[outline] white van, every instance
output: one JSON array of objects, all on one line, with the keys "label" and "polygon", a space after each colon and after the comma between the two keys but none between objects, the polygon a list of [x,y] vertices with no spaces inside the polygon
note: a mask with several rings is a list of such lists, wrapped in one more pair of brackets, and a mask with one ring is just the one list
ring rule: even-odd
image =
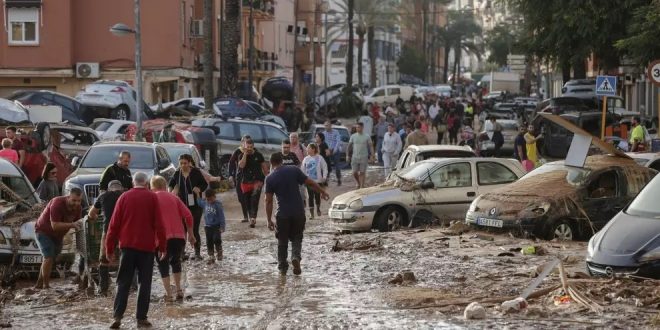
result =
[{"label": "white van", "polygon": [[367,109],[369,109],[373,103],[377,102],[380,106],[384,103],[395,103],[398,97],[401,97],[404,101],[408,102],[415,91],[413,87],[409,86],[395,85],[388,85],[384,86],[377,87],[368,92],[364,97],[364,103]]}]

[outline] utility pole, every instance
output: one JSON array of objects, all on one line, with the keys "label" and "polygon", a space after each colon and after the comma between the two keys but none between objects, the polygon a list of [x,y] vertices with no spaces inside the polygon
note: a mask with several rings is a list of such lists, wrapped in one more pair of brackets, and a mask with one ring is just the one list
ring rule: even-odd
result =
[{"label": "utility pole", "polygon": [[299,9],[298,4],[298,0],[294,0],[294,25],[293,32],[294,36],[293,53],[293,72],[292,79],[293,95],[292,100],[293,104],[292,105],[295,110],[295,106],[297,99],[297,90],[296,92],[297,84],[297,60],[296,62],[298,39],[298,11]]},{"label": "utility pole", "polygon": [[328,84],[328,60],[329,62],[328,56],[329,54],[328,49],[329,45],[328,38],[328,11],[326,10],[324,14],[324,71],[324,104],[326,108],[326,115],[327,113],[327,106],[328,96],[327,92]]},{"label": "utility pole", "polygon": [[214,69],[213,62],[214,62],[213,55],[213,48],[212,50],[213,42],[212,28],[213,16],[213,0],[204,0],[203,7],[204,12],[203,29],[204,29],[203,34],[204,41],[203,56],[204,60],[203,64],[204,84],[204,112],[209,114],[213,112],[213,101],[214,97],[213,84],[213,73]]},{"label": "utility pole", "polygon": [[252,96],[253,76],[254,58],[254,15],[253,17],[254,5],[253,0],[249,0],[249,38],[248,61],[248,78],[247,95]]},{"label": "utility pole", "polygon": [[220,12],[218,26],[218,34],[219,38],[218,47],[218,51],[220,55],[219,58],[219,65],[218,63],[219,71],[218,84],[217,95],[222,97],[223,85],[224,66],[223,61],[224,27],[224,0],[220,0],[220,9],[219,7]]},{"label": "utility pole", "polygon": [[318,2],[316,6],[315,5],[313,24],[313,31],[311,40],[312,48],[313,65],[312,76],[312,101],[314,101],[316,94],[316,76],[317,60],[316,56],[317,34],[317,23],[316,19],[319,9]]},{"label": "utility pole", "polygon": [[142,141],[142,117],[144,113],[143,104],[144,104],[143,97],[143,78],[142,80],[141,50],[142,46],[141,41],[141,29],[140,6],[140,0],[135,0],[134,5],[134,13],[135,25],[134,29],[135,37],[135,43],[136,87],[137,110],[136,119],[136,128],[137,126],[136,141]]}]

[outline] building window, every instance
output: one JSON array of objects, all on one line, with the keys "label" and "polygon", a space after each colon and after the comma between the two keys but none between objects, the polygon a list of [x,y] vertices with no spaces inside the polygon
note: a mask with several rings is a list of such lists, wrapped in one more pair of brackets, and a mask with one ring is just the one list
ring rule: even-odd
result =
[{"label": "building window", "polygon": [[7,19],[9,28],[8,31],[9,35],[8,39],[10,45],[39,45],[39,8],[8,8],[7,15]]}]

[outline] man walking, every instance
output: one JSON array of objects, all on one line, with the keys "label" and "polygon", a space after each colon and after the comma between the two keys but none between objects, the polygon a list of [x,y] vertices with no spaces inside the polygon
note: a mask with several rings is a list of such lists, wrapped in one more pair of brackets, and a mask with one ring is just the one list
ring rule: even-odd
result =
[{"label": "man walking", "polygon": [[324,130],[325,137],[325,141],[328,145],[328,149],[326,152],[326,156],[332,159],[332,164],[327,164],[335,168],[335,172],[337,179],[337,185],[341,187],[341,170],[340,166],[341,156],[341,137],[338,131],[332,128],[332,124],[329,120],[324,123],[325,131]]},{"label": "man walking", "polygon": [[238,163],[239,174],[241,178],[240,185],[244,198],[247,203],[250,225],[251,229],[256,227],[256,219],[265,175],[268,171],[263,155],[254,148],[254,143],[250,138],[245,141],[244,151]]},{"label": "man walking", "polygon": [[426,134],[421,131],[421,127],[422,125],[420,121],[415,121],[414,126],[415,130],[406,137],[406,144],[405,146],[406,148],[411,145],[415,145],[420,146],[429,144]]},{"label": "man walking", "polygon": [[120,151],[117,162],[107,167],[104,171],[101,177],[100,182],[100,191],[104,191],[108,190],[108,185],[110,181],[115,180],[120,181],[124,189],[127,190],[133,188],[131,172],[129,168],[130,163],[131,159],[131,154],[127,151]]},{"label": "man walking", "polygon": [[[301,275],[301,255],[303,234],[306,222],[304,204],[299,193],[299,185],[304,184],[320,194],[325,201],[329,200],[329,195],[315,182],[304,175],[300,168],[292,166],[282,166],[283,158],[281,152],[271,155],[270,162],[273,170],[266,179],[266,211],[268,226],[271,231],[275,230],[278,241],[278,267],[281,275],[286,275],[288,270],[288,245],[291,241],[293,273],[297,275]],[[272,220],[273,200],[273,194],[277,199],[278,205],[275,224]]]},{"label": "man walking", "polygon": [[240,183],[242,182],[242,178],[241,171],[239,171],[238,164],[239,160],[243,157],[243,151],[245,147],[245,141],[252,138],[248,135],[244,135],[241,140],[239,148],[235,150],[230,158],[228,166],[229,170],[229,181],[233,183],[236,191],[238,200],[241,205],[242,212],[243,216],[243,220],[240,222],[246,223],[248,222],[249,212],[249,202],[244,194],[243,194]]},{"label": "man walking", "polygon": [[301,160],[295,154],[291,152],[291,144],[290,140],[287,139],[282,141],[281,151],[283,155],[283,165],[291,165],[299,167],[301,164]]},{"label": "man walking", "polygon": [[49,281],[53,265],[62,248],[64,236],[73,228],[80,229],[82,224],[80,220],[81,216],[81,212],[82,190],[78,188],[72,188],[67,196],[62,196],[53,198],[44,209],[38,219],[35,225],[36,242],[43,257],[43,259],[36,286],[37,289],[49,289]]},{"label": "man walking", "polygon": [[99,284],[99,293],[104,296],[106,295],[109,288],[109,262],[105,248],[105,239],[108,229],[117,201],[123,192],[122,184],[117,180],[112,180],[108,186],[108,190],[99,195],[94,204],[88,211],[88,218],[93,221],[97,219],[100,211],[102,211],[104,220],[103,225],[103,229],[101,239],[101,245],[99,259],[100,259],[99,272],[100,279]]},{"label": "man walking", "polygon": [[394,165],[395,164],[402,149],[402,142],[400,136],[395,132],[395,128],[393,124],[388,124],[388,132],[384,136],[382,146],[382,156],[386,175],[389,174]]},{"label": "man walking", "polygon": [[154,261],[154,251],[159,247],[161,260],[166,258],[167,241],[165,230],[162,223],[160,209],[157,195],[147,189],[148,177],[145,173],[137,172],[134,179],[134,188],[124,193],[118,200],[110,222],[105,244],[108,259],[112,259],[118,241],[121,252],[121,256],[117,279],[117,289],[114,304],[114,321],[110,327],[114,329],[119,328],[126,308],[133,275],[137,269],[139,287],[136,316],[138,327],[152,327],[147,318],[150,301]]},{"label": "man walking", "polygon": [[349,161],[352,169],[353,175],[357,183],[357,188],[359,189],[364,187],[366,182],[366,172],[370,158],[373,163],[374,155],[374,148],[370,136],[369,136],[363,132],[364,128],[364,123],[357,123],[357,131],[350,138],[347,153],[347,158]]},{"label": "man walking", "polygon": [[375,127],[376,139],[376,149],[378,156],[378,161],[383,163],[382,148],[383,142],[385,134],[388,132],[388,123],[386,122],[384,117],[380,117],[378,123]]}]

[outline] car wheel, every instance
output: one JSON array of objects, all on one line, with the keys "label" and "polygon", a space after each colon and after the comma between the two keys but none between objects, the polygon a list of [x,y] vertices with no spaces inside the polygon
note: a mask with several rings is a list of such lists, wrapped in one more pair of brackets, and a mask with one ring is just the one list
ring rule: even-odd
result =
[{"label": "car wheel", "polygon": [[122,120],[130,120],[130,112],[127,106],[125,105],[121,105],[111,110],[111,119]]},{"label": "car wheel", "polygon": [[40,150],[45,150],[50,146],[51,142],[51,132],[50,125],[47,123],[42,122],[37,124],[36,129],[39,136]]},{"label": "car wheel", "polygon": [[573,225],[569,221],[564,219],[560,219],[551,225],[547,235],[549,240],[555,239],[568,241],[577,239],[577,233]]},{"label": "car wheel", "polygon": [[229,178],[230,177],[229,168],[229,158],[225,157],[223,157],[220,161],[220,173],[221,177],[225,178]]},{"label": "car wheel", "polygon": [[396,207],[390,206],[385,209],[378,215],[377,220],[377,227],[378,231],[383,232],[395,231],[403,226],[405,219],[405,215],[402,210]]}]

